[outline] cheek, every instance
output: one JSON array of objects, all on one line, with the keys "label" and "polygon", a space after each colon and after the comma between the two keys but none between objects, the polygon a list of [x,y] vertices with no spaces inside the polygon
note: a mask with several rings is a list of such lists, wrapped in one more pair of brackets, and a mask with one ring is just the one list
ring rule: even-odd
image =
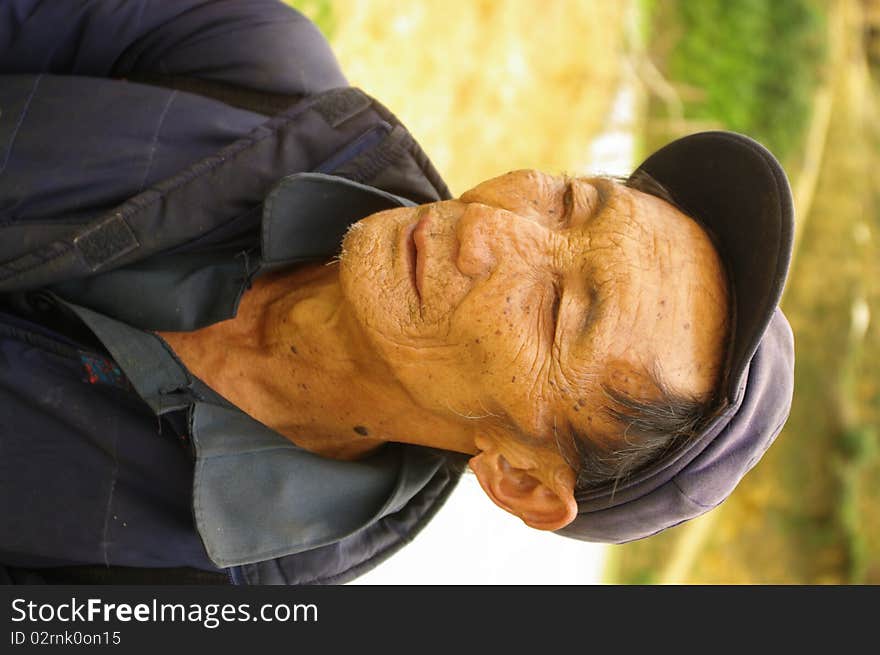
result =
[{"label": "cheek", "polygon": [[407,225],[415,221],[415,210],[411,208],[400,208],[375,214],[352,225],[344,237],[340,256],[339,279],[343,294],[369,336],[381,335],[386,336],[401,333],[418,313],[416,297],[409,287],[411,283],[408,275],[401,274],[399,263],[399,236]]},{"label": "cheek", "polygon": [[462,347],[461,371],[463,375],[479,376],[487,396],[503,400],[524,387],[533,388],[548,360],[547,343],[542,337],[541,294],[539,287],[532,285],[507,285],[493,293],[474,294],[463,303],[453,322],[453,333]]},{"label": "cheek", "polygon": [[498,293],[484,287],[469,295],[453,316],[447,338],[423,347],[408,347],[386,343],[385,354],[401,382],[419,406],[434,411],[472,417],[494,413],[500,407],[519,407],[544,397],[550,391],[546,366],[549,359],[547,349],[536,336],[540,328],[538,315],[540,294],[536,287],[511,286]]}]

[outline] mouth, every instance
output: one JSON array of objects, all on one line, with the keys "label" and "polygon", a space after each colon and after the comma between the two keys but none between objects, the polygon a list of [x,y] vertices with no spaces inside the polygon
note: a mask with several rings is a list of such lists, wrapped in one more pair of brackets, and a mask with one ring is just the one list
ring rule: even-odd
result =
[{"label": "mouth", "polygon": [[405,233],[405,246],[403,250],[405,255],[407,270],[411,280],[412,285],[420,302],[421,300],[421,293],[419,288],[416,274],[418,258],[418,251],[413,237],[418,221],[409,227]]},{"label": "mouth", "polygon": [[429,220],[429,212],[423,211],[419,213],[419,218],[404,231],[401,250],[404,254],[407,270],[420,305],[422,300],[422,292],[424,276],[424,256],[420,256],[420,250],[423,254],[427,237],[426,233]]}]

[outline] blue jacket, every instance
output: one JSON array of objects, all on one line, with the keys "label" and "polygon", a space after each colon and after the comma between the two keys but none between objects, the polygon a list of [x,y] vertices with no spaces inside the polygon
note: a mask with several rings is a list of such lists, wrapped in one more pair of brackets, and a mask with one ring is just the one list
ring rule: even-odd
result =
[{"label": "blue jacket", "polygon": [[[92,566],[91,580],[132,580],[132,572],[150,570],[165,575],[141,578],[156,581],[229,579],[241,583],[293,584],[346,581],[376,565],[411,539],[442,504],[458,478],[459,466],[445,454],[417,447],[391,445],[360,462],[334,462],[303,451],[226,403],[187,371],[149,330],[191,329],[233,316],[238,299],[254,276],[288,263],[330,257],[346,225],[383,207],[448,197],[448,191],[422,152],[388,111],[361,94],[333,90],[346,84],[324,39],[303,16],[276,1],[188,0],[171,3],[136,0],[66,3],[20,0],[0,5],[0,281],[46,273],[0,295],[0,559],[6,581],[72,580]],[[342,146],[318,135],[338,126],[352,135]],[[334,173],[333,177],[294,174],[310,170]],[[201,222],[226,217],[208,231]]]}]

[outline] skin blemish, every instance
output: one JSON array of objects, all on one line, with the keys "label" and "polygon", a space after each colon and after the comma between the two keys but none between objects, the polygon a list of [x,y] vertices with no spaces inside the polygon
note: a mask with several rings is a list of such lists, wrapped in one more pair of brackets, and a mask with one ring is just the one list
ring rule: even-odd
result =
[{"label": "skin blemish", "polygon": [[298,353],[297,348],[296,350],[295,346],[291,345],[290,347],[290,351],[295,355],[299,354]]},{"label": "skin blemish", "polygon": [[684,327],[684,330],[689,330],[690,328],[690,323],[685,323],[683,327]]},{"label": "skin blemish", "polygon": [[577,404],[573,405],[574,412],[579,412],[580,410],[579,406]]},{"label": "skin blemish", "polygon": [[583,407],[586,403],[584,399],[583,398],[579,398],[577,401],[577,404],[581,407]]},{"label": "skin blemish", "polygon": [[502,334],[501,330],[497,330],[496,328],[495,335],[500,335]]},{"label": "skin blemish", "polygon": [[514,376],[511,378],[511,382],[514,383],[516,382],[516,376]]},{"label": "skin blemish", "polygon": [[353,427],[353,430],[358,434],[362,436],[368,436],[369,433],[366,427],[359,425]]}]

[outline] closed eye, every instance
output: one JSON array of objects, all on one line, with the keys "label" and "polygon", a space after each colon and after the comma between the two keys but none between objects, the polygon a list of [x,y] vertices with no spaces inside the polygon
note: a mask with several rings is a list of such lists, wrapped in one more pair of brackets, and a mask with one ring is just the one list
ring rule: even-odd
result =
[{"label": "closed eye", "polygon": [[558,331],[558,327],[560,315],[560,311],[562,295],[562,288],[558,281],[553,284],[552,294],[553,292],[551,307],[550,306],[551,326],[551,344],[554,340]]},{"label": "closed eye", "polygon": [[573,180],[568,180],[563,196],[563,214],[561,218],[563,226],[567,226],[570,224],[574,207],[574,199]]}]

